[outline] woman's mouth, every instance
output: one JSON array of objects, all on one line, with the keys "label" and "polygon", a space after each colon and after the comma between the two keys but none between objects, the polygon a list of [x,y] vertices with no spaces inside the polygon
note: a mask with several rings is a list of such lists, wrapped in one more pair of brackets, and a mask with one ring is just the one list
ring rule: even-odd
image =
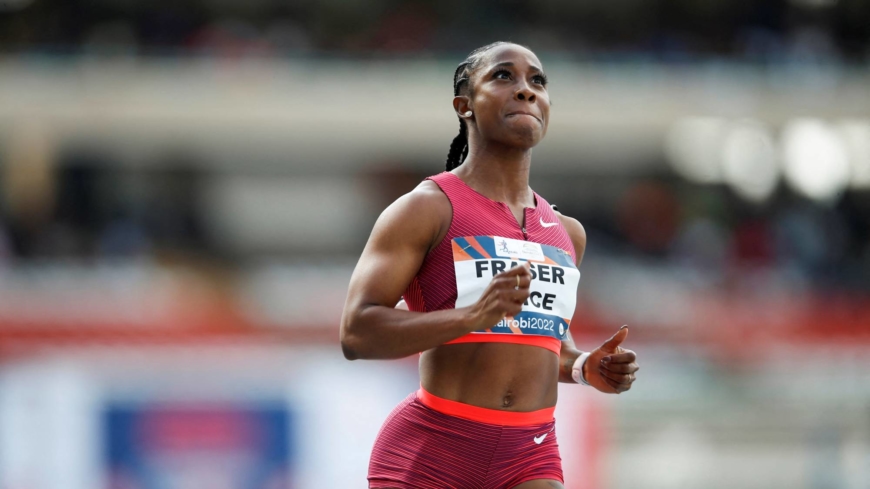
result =
[{"label": "woman's mouth", "polygon": [[516,111],[508,114],[506,117],[521,116],[528,116],[533,118],[539,122],[541,124],[541,120],[536,116],[528,112],[522,111]]}]

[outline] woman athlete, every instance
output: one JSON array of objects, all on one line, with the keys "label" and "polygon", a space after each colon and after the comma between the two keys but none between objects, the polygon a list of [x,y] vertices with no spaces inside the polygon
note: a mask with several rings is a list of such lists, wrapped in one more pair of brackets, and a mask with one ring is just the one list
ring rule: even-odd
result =
[{"label": "woman athlete", "polygon": [[[620,347],[629,332],[625,326],[603,345],[587,354],[576,349],[567,329],[574,312],[580,265],[586,243],[585,231],[578,221],[558,213],[528,186],[532,149],[546,135],[550,105],[546,79],[536,54],[522,46],[499,42],[473,51],[455,72],[453,106],[460,120],[460,133],[451,145],[446,172],[433,176],[393,203],[380,216],[352,276],[341,325],[341,346],[347,359],[397,359],[420,352],[421,387],[391,412],[375,441],[368,474],[369,488],[413,489],[527,489],[564,488],[553,415],[558,382],[584,382],[606,393],[622,393],[631,387],[638,369],[635,353]],[[394,307],[403,296],[409,310]]]}]

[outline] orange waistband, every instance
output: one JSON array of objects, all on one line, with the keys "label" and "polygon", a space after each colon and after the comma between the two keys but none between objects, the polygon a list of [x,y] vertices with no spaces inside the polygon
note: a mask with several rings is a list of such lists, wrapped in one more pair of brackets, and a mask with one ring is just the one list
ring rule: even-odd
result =
[{"label": "orange waistband", "polygon": [[561,347],[561,341],[557,338],[535,335],[503,334],[497,334],[489,333],[485,334],[479,333],[470,333],[443,344],[476,343],[487,342],[521,344],[540,347],[551,351],[557,355],[560,355]]},{"label": "orange waistband", "polygon": [[434,395],[421,387],[415,394],[422,404],[436,411],[449,415],[478,422],[506,426],[527,426],[545,424],[551,422],[554,418],[555,407],[546,408],[529,412],[518,412],[497,410],[484,408],[442,398]]}]

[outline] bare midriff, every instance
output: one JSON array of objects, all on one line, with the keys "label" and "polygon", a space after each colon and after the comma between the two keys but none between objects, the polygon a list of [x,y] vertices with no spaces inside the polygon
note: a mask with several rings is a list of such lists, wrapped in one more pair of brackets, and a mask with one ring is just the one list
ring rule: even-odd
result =
[{"label": "bare midriff", "polygon": [[421,385],[428,392],[438,397],[483,408],[519,412],[529,412],[551,407],[556,404],[559,373],[559,357],[550,350],[534,346],[504,343],[467,343],[443,345],[423,353],[420,360]]}]

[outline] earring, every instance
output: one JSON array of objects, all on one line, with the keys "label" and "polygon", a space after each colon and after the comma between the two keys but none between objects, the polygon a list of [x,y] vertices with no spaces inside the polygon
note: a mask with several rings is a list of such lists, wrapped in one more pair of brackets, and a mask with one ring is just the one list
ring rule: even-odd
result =
[{"label": "earring", "polygon": [[472,115],[472,111],[468,111],[463,114],[466,117],[471,117]]}]

